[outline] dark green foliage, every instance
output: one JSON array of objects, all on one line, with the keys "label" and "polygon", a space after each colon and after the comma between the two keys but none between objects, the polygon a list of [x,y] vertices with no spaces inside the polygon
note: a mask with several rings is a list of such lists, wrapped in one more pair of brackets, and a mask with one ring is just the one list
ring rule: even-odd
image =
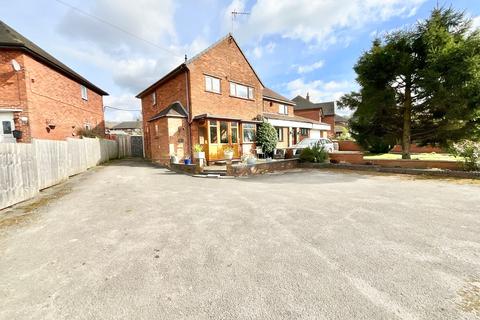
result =
[{"label": "dark green foliage", "polygon": [[278,139],[276,130],[271,124],[266,122],[262,122],[257,128],[256,137],[256,144],[261,147],[263,151],[267,154],[272,154],[277,145]]},{"label": "dark green foliage", "polygon": [[381,146],[387,146],[401,142],[405,159],[409,157],[409,145],[413,141],[420,145],[433,144],[447,145],[465,138],[473,140],[480,140],[480,33],[471,29],[471,22],[462,13],[449,9],[433,9],[430,18],[417,24],[413,28],[395,32],[373,42],[372,48],[361,56],[354,69],[357,74],[357,81],[361,86],[360,92],[353,92],[341,98],[340,105],[355,110],[350,122],[352,136],[367,150]]},{"label": "dark green foliage", "polygon": [[328,154],[323,147],[319,144],[312,146],[314,147],[302,149],[301,153],[299,157],[300,161],[304,162],[321,163],[325,162],[328,158]]}]

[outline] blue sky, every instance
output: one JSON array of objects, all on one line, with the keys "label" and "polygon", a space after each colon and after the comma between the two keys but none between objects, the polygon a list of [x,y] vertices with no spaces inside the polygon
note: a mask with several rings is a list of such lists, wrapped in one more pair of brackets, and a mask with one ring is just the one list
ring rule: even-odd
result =
[{"label": "blue sky", "polygon": [[[416,22],[427,17],[438,1],[416,0],[258,0],[198,0],[194,1],[156,0],[18,0],[14,1],[0,0],[2,20],[100,87],[111,94],[104,99],[104,104],[121,109],[140,110],[140,102],[133,96],[184,60],[184,54],[192,56],[232,30],[231,10],[243,11],[251,14],[237,17],[233,25],[233,33],[252,64],[266,85],[291,99],[298,94],[304,95],[309,92],[312,100],[320,102],[331,100],[357,88],[352,68],[361,53],[369,48],[375,36]],[[473,19],[476,26],[480,26],[480,1],[459,0],[448,2],[439,1],[440,5],[449,6],[465,11]],[[130,120],[139,116],[139,112],[106,110],[106,120]],[[68,4],[107,22],[103,23],[60,2]],[[108,23],[127,31],[135,37],[119,30]]]}]

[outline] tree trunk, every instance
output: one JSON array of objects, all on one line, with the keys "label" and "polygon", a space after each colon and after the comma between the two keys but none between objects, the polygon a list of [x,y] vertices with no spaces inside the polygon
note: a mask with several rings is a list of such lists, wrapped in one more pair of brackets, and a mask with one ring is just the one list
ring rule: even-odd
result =
[{"label": "tree trunk", "polygon": [[410,153],[411,137],[411,120],[412,106],[411,87],[411,83],[407,80],[405,88],[405,93],[403,125],[402,144],[402,159],[411,159]]}]

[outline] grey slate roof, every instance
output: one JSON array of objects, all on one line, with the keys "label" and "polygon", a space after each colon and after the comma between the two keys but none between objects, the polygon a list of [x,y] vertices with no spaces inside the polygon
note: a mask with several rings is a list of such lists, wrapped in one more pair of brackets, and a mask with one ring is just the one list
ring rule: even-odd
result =
[{"label": "grey slate roof", "polygon": [[339,115],[335,115],[335,122],[340,122],[338,123],[344,122],[344,123],[348,122],[348,119],[344,117]]},{"label": "grey slate roof", "polygon": [[99,88],[58,60],[34,43],[0,20],[0,48],[13,49],[21,50],[27,53],[37,60],[49,66],[68,77],[77,82],[84,85],[100,95],[108,95],[108,93]]},{"label": "grey slate roof", "polygon": [[296,104],[297,105],[293,108],[296,110],[317,109],[319,108],[323,110],[322,111],[323,115],[327,116],[331,115],[335,115],[335,103],[334,101],[318,103],[314,103],[306,99],[299,95],[292,99]]},{"label": "grey slate roof", "polygon": [[282,102],[286,104],[293,105],[295,105],[295,102],[281,95],[269,88],[265,87],[263,90],[263,97],[267,99],[270,99]]},{"label": "grey slate roof", "polygon": [[118,124],[112,128],[113,130],[130,129],[138,129],[142,128],[142,121],[126,121]]},{"label": "grey slate roof", "polygon": [[188,116],[187,112],[181,103],[181,102],[177,101],[171,104],[160,112],[152,117],[147,121],[150,121],[155,120],[162,117],[179,117],[184,118]]}]

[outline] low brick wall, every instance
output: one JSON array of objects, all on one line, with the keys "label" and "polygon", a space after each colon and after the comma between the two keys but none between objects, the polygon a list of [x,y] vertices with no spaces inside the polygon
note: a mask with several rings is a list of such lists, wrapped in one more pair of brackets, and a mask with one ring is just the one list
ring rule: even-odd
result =
[{"label": "low brick wall", "polygon": [[375,160],[365,160],[364,163],[376,165],[383,167],[405,168],[424,169],[428,169],[432,168],[452,170],[462,170],[463,166],[461,162],[447,161],[443,161],[439,160],[435,161],[425,160],[415,160],[401,159],[395,160],[377,159]]},{"label": "low brick wall", "polygon": [[[415,144],[411,144],[410,148],[410,152],[413,153],[433,153],[431,152],[440,153],[445,153],[445,151],[439,147],[431,146],[419,146]],[[390,152],[393,153],[401,153],[402,149],[401,145],[395,145]]]},{"label": "low brick wall", "polygon": [[179,163],[177,164],[171,163],[167,166],[169,167],[174,171],[179,171],[184,172],[190,174],[197,174],[201,172],[202,172],[202,168],[199,166],[195,164],[188,164],[190,165]]},{"label": "low brick wall", "polygon": [[258,163],[254,165],[238,164],[231,165],[227,165],[227,175],[234,176],[244,176],[255,175],[285,170],[296,168],[298,167],[299,159],[286,159],[284,160],[277,160],[270,162]]},{"label": "low brick wall", "polygon": [[358,151],[337,151],[339,152],[328,153],[330,162],[335,163],[346,163],[357,164],[361,164],[365,163],[364,159],[363,158],[363,153]]},{"label": "low brick wall", "polygon": [[354,141],[344,140],[340,140],[338,141],[334,141],[338,143],[339,147],[339,151],[362,151],[362,148]]}]

